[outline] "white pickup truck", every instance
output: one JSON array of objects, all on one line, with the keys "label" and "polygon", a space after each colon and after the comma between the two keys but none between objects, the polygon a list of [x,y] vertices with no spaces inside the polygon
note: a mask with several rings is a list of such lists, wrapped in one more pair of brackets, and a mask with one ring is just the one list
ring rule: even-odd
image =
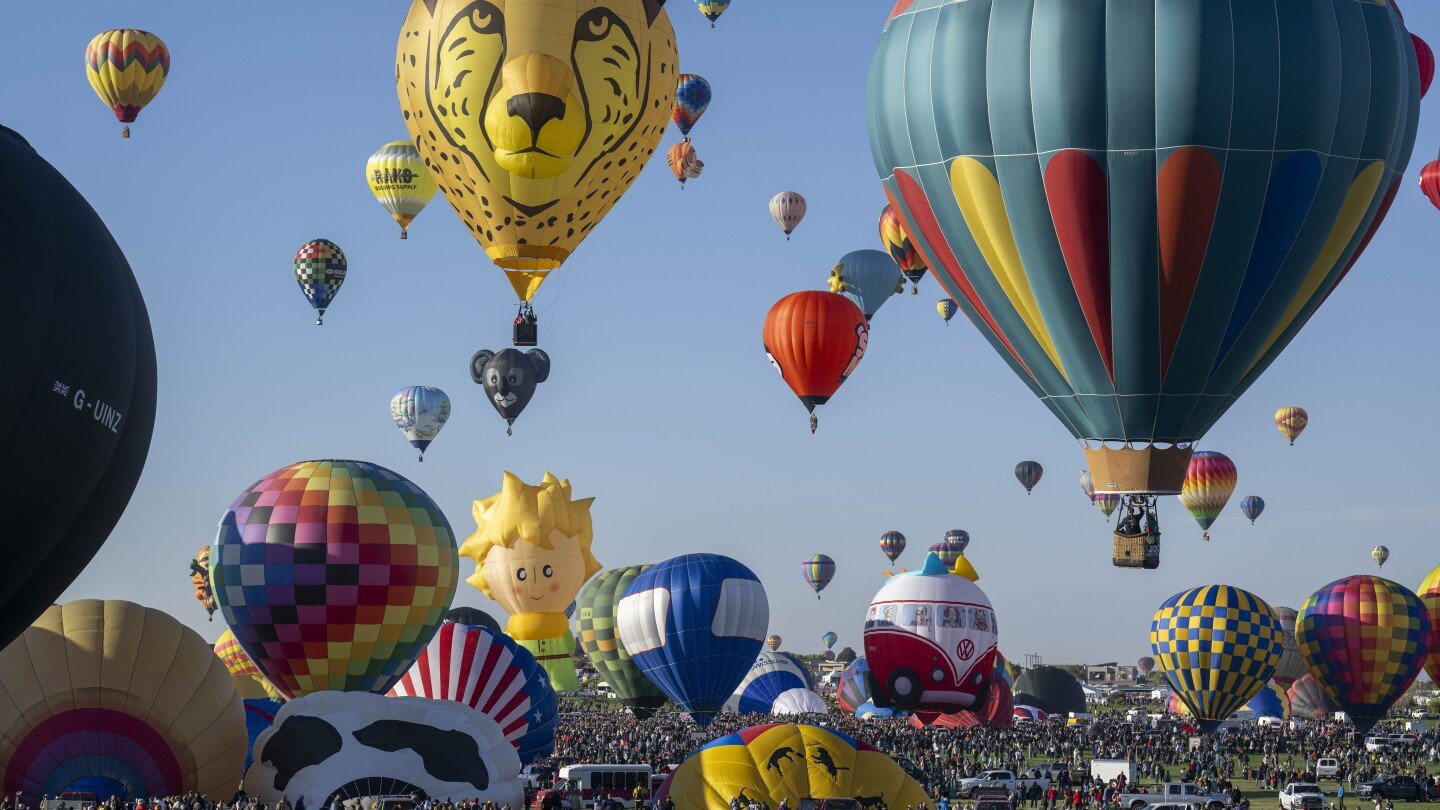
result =
[{"label": "white pickup truck", "polygon": [[1217,793],[1207,793],[1192,783],[1170,782],[1149,793],[1122,793],[1116,798],[1120,807],[1129,810],[1137,810],[1151,804],[1181,804],[1206,810],[1223,810],[1233,804],[1229,794]]},{"label": "white pickup truck", "polygon": [[1325,804],[1325,796],[1319,785],[1312,783],[1289,783],[1279,794],[1278,800],[1280,810],[1321,810]]},{"label": "white pickup truck", "polygon": [[960,780],[959,793],[962,798],[972,798],[982,791],[1007,791],[1018,790],[1023,794],[1033,785],[1038,785],[1041,791],[1048,790],[1050,783],[1049,778],[1017,778],[1015,772],[1008,770],[987,770],[976,776]]}]

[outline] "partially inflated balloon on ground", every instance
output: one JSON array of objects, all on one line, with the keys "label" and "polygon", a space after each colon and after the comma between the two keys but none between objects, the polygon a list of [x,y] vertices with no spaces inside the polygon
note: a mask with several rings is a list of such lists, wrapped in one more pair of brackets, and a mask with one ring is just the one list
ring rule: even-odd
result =
[{"label": "partially inflated balloon on ground", "polygon": [[725,705],[726,711],[742,714],[761,714],[788,715],[827,712],[826,704],[814,691],[814,680],[804,665],[788,654],[769,651],[760,654]]},{"label": "partially inflated balloon on ground", "polygon": [[148,454],[156,407],[156,369],[154,345],[145,305],[129,265],[99,216],[70,184],[14,131],[0,127],[0,220],[5,223],[6,292],[0,296],[0,337],[5,347],[0,370],[0,413],[5,415],[5,443],[0,455],[0,484],[9,495],[0,511],[5,539],[5,562],[0,574],[0,646],[10,642],[52,605],[98,552],[129,501]]},{"label": "partially inflated balloon on ground", "polygon": [[522,807],[524,788],[520,779],[521,761],[499,725],[484,713],[461,702],[410,697],[390,697],[362,692],[326,691],[289,702],[278,713],[274,725],[256,740],[254,761],[244,776],[245,789],[251,796],[273,805],[284,797],[307,797],[317,808],[331,795],[346,799],[374,796],[417,795],[436,800],[480,799],[515,808]]},{"label": "partially inflated balloon on ground", "polygon": [[836,689],[836,699],[841,709],[853,713],[863,705],[870,702],[870,692],[867,676],[869,672],[868,661],[862,656],[850,663],[842,673]]},{"label": "partially inflated balloon on ground", "polygon": [[0,781],[8,795],[22,794],[31,805],[83,779],[109,786],[119,798],[200,793],[212,801],[230,800],[248,748],[244,709],[224,665],[200,636],[162,612],[125,601],[83,600],[50,607],[21,637],[0,651]]},{"label": "partially inflated balloon on ground", "polygon": [[384,693],[399,679],[433,636],[454,597],[458,576],[458,555],[450,525],[434,501],[413,482],[387,469],[364,461],[326,460],[295,463],[269,474],[239,494],[221,520],[212,558],[211,578],[224,618],[248,655],[270,682],[288,698],[330,689]]},{"label": "partially inflated balloon on ground", "polygon": [[589,579],[577,598],[578,611],[572,619],[577,639],[597,672],[613,689],[617,698],[639,718],[645,719],[666,702],[666,697],[644,674],[625,650],[618,633],[618,608],[620,600],[634,578],[648,569],[649,564],[607,570]]},{"label": "partially inflated balloon on ground", "polygon": [[635,578],[623,594],[617,614],[619,634],[628,654],[652,682],[702,726],[708,724],[723,706],[759,655],[769,620],[769,604],[763,585],[751,570],[732,558],[711,554],[688,554],[658,563]]},{"label": "partially inflated balloon on ground", "polygon": [[1085,694],[1083,688],[1075,677],[1065,670],[1051,666],[1039,666],[1027,670],[1020,675],[1013,687],[1017,704],[1034,706],[1052,714],[1064,715],[1070,712],[1085,711]]},{"label": "partially inflated balloon on ground", "polygon": [[1174,691],[1204,731],[1212,731],[1254,697],[1272,677],[1284,651],[1280,623],[1270,606],[1252,593],[1226,585],[1209,585],[1185,591],[1166,600],[1154,613],[1150,635],[1153,654]]},{"label": "partially inflated balloon on ground", "polygon": [[392,696],[409,696],[456,701],[480,710],[496,722],[516,749],[523,765],[551,755],[558,721],[558,699],[546,673],[529,652],[503,633],[486,628],[448,623],[443,625],[410,669],[388,693]]},{"label": "partially inflated balloon on ground", "polygon": [[283,701],[284,697],[264,676],[245,651],[231,630],[227,629],[218,638],[213,648],[215,653],[220,659],[231,676],[242,699],[252,699],[267,698]]},{"label": "partially inflated balloon on ground", "polygon": [[1283,650],[1281,659],[1276,668],[1273,680],[1287,688],[1297,680],[1307,674],[1308,670],[1299,649],[1295,634],[1295,628],[1298,612],[1293,608],[1281,606],[1274,608],[1274,612],[1280,623],[1282,634],[1282,642]]},{"label": "partially inflated balloon on ground", "polygon": [[1290,719],[1291,713],[1291,708],[1286,689],[1272,679],[1246,704],[1256,718],[1274,718],[1284,720]]},{"label": "partially inflated balloon on ground", "polygon": [[1365,733],[1377,723],[1412,684],[1423,668],[1431,627],[1424,605],[1416,594],[1395,583],[1375,576],[1357,575],[1332,582],[1312,594],[1301,607],[1295,635],[1310,671],[1325,691],[1330,703],[1350,717],[1358,732]]},{"label": "partially inflated balloon on ground", "polygon": [[930,802],[923,788],[886,754],[843,733],[811,725],[776,724],[751,727],[706,743],[687,758],[655,797],[658,804],[668,799],[688,810],[728,810],[732,799],[739,796],[774,807],[785,801],[788,807],[799,808],[801,799],[841,798],[858,800],[862,807],[919,807]]},{"label": "partially inflated balloon on ground", "polygon": [[1313,675],[1306,674],[1293,682],[1287,691],[1287,697],[1290,703],[1293,717],[1303,719],[1323,719],[1330,714],[1332,705],[1324,689]]},{"label": "partially inflated balloon on ground", "polygon": [[980,727],[1009,728],[1014,724],[1015,710],[1010,684],[997,676],[988,687],[982,699],[976,706],[953,713],[943,713],[918,711],[910,717],[910,724],[915,727],[968,728]]},{"label": "partially inflated balloon on ground", "polygon": [[1433,683],[1440,683],[1440,566],[1436,566],[1421,584],[1417,594],[1425,607],[1430,626],[1430,633],[1427,644],[1426,671]]}]

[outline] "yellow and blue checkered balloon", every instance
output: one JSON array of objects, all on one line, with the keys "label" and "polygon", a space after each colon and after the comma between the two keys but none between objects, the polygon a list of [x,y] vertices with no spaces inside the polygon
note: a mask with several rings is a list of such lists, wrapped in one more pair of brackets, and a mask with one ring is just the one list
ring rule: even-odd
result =
[{"label": "yellow and blue checkered balloon", "polygon": [[1150,638],[1154,657],[1178,697],[1205,732],[1212,731],[1254,697],[1271,678],[1283,652],[1281,625],[1272,608],[1264,600],[1244,590],[1224,585],[1207,585],[1177,594],[1163,603],[1153,616]]}]

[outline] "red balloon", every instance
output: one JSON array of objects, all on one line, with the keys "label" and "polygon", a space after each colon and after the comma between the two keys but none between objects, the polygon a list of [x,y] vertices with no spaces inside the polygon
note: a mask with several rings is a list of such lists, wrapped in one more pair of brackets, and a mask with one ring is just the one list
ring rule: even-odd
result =
[{"label": "red balloon", "polygon": [[1412,33],[1411,37],[1416,51],[1420,83],[1420,97],[1424,97],[1428,91],[1434,78],[1436,70],[1435,56],[1432,50],[1424,40]]},{"label": "red balloon", "polygon": [[937,726],[943,728],[967,728],[981,726],[996,728],[1010,728],[1014,719],[1014,705],[1011,689],[1004,679],[997,677],[991,681],[986,697],[979,706],[951,714],[921,711],[911,715],[910,724],[915,727]]},{"label": "red balloon", "polygon": [[1440,158],[1423,167],[1420,178],[1420,187],[1427,197],[1437,209],[1440,209]]},{"label": "red balloon", "polygon": [[843,295],[824,291],[802,291],[784,297],[771,308],[764,323],[763,340],[767,355],[788,385],[809,411],[826,402],[854,370],[863,356],[868,342],[868,325],[861,309]]}]

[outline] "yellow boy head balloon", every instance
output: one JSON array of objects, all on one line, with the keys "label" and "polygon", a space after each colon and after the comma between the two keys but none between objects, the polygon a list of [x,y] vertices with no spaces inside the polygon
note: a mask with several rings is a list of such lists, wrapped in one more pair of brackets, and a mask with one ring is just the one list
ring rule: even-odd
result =
[{"label": "yellow boy head balloon", "polygon": [[397,89],[408,130],[445,196],[495,264],[503,269],[521,300],[531,299],[549,271],[560,266],[623,194],[655,151],[671,113],[676,82],[677,54],[673,30],[660,0],[413,0],[397,47]]},{"label": "yellow boy head balloon", "polygon": [[477,561],[477,571],[467,580],[511,614],[506,631],[519,639],[542,638],[555,631],[543,625],[553,625],[563,633],[565,624],[564,610],[576,597],[584,582],[602,567],[591,552],[593,533],[590,510],[594,498],[572,500],[570,483],[547,472],[540,485],[529,485],[513,474],[506,471],[500,493],[474,502],[473,513],[478,528],[462,545],[460,553]]}]

